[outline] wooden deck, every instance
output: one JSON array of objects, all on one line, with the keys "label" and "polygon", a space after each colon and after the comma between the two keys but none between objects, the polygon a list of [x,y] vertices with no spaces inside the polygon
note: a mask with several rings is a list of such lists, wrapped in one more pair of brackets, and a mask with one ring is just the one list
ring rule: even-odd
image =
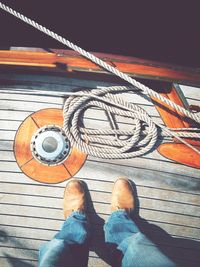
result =
[{"label": "wooden deck", "polygon": [[[13,143],[17,129],[25,118],[33,112],[46,108],[62,108],[65,97],[65,91],[76,91],[85,88],[93,88],[110,85],[110,83],[77,79],[62,76],[31,74],[16,73],[11,71],[0,73],[0,198],[1,202],[0,217],[0,242],[1,247],[0,256],[0,267],[28,267],[37,266],[38,250],[39,245],[51,239],[60,228],[63,222],[62,199],[64,189],[66,182],[51,185],[39,183],[25,176],[16,163],[13,151]],[[103,160],[89,157],[81,170],[77,173],[76,177],[84,180],[87,184],[90,191],[94,207],[90,203],[90,212],[92,216],[92,222],[94,233],[89,255],[89,266],[101,267],[109,266],[107,252],[103,243],[103,236],[102,227],[104,222],[110,214],[110,200],[113,183],[118,176],[127,176],[136,184],[140,210],[140,216],[144,219],[138,221],[140,227],[160,244],[163,250],[179,262],[181,266],[200,266],[199,254],[200,250],[199,242],[200,238],[200,171],[171,161],[159,155],[156,150],[142,157],[125,160]],[[85,123],[89,126],[93,124],[104,126],[110,125],[103,111],[97,110],[87,112]],[[189,103],[200,106],[200,88],[185,86],[180,86]],[[157,121],[162,123],[159,115],[153,105],[146,100],[137,95],[132,98],[134,102],[139,104]],[[130,127],[131,121],[119,119],[120,127]]]}]

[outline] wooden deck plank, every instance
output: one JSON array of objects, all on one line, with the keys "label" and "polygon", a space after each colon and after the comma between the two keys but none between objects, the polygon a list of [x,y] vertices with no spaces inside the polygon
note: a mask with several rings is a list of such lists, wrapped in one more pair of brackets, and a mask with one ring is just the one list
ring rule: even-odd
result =
[{"label": "wooden deck plank", "polygon": [[[0,194],[1,205],[0,214],[1,233],[8,237],[4,245],[0,260],[3,266],[12,267],[12,258],[18,257],[15,265],[26,264],[32,266],[37,266],[37,255],[39,245],[46,240],[50,240],[59,229],[63,222],[62,201],[63,191],[67,182],[50,185],[42,184],[30,179],[23,174],[16,163],[13,151],[13,142],[16,131],[23,120],[34,111],[42,108],[55,107],[62,108],[64,100],[65,91],[76,90],[83,88],[95,88],[109,84],[105,82],[78,80],[70,78],[40,75],[0,74],[0,78],[3,82],[0,88]],[[180,239],[181,253],[176,247],[176,253],[185,255],[186,259],[197,259],[189,252],[195,248],[200,249],[195,242],[191,247],[184,239],[196,241],[200,239],[199,229],[200,223],[200,194],[199,187],[200,171],[195,169],[175,163],[162,157],[158,152],[154,151],[142,157],[128,160],[105,160],[89,157],[82,169],[77,173],[76,178],[83,179],[88,185],[95,210],[102,220],[94,215],[93,208],[90,203],[89,211],[93,219],[99,241],[102,237],[102,221],[107,219],[110,213],[110,198],[114,180],[119,176],[128,176],[136,183],[140,207],[140,215],[150,223],[160,227],[173,236]],[[96,109],[87,112],[85,122],[89,127],[93,125],[97,127],[100,123],[108,126],[109,124],[103,112]],[[157,112],[150,102],[136,95],[133,100],[138,103],[152,115],[154,119],[162,123]],[[92,244],[89,261],[89,266],[110,266],[99,258]],[[197,95],[193,95],[186,87],[181,86],[188,99],[189,103],[193,104],[198,102]],[[119,125],[123,128],[130,127],[131,121],[118,116]],[[131,94],[127,94],[124,99],[129,99]]]},{"label": "wooden deck plank", "polygon": [[[63,215],[62,208],[52,208],[43,206],[25,205],[17,205],[7,204],[3,203],[5,204],[1,204],[1,213],[7,216],[2,218],[1,223],[12,225],[15,225],[15,221],[12,215],[18,216],[25,219],[22,223],[23,226],[29,225],[30,227],[34,227],[37,220],[37,226],[43,225],[43,220],[39,220],[43,218],[48,219],[49,223],[53,220],[53,226],[57,228],[57,222],[60,227],[60,223],[63,219]],[[145,209],[141,207],[140,210],[140,214],[143,218],[159,223],[174,225],[180,226],[180,231],[182,226],[189,229],[189,230],[194,229],[198,234],[199,226],[199,216],[195,216],[189,215],[179,214],[175,211],[172,213],[160,210],[152,210],[151,208],[145,207]],[[110,215],[110,204],[99,203],[93,202],[93,208],[100,214]],[[192,237],[200,239],[200,233],[196,236]],[[92,208],[88,208],[89,212],[92,212]],[[158,201],[157,206],[161,203]],[[6,217],[10,215],[10,221],[8,217]],[[38,218],[36,220],[34,218]],[[62,205],[59,206],[62,207]]]},{"label": "wooden deck plank", "polygon": [[[197,177],[198,179],[198,173],[192,173],[191,176],[184,175],[180,170],[178,175],[173,174],[173,172],[166,171],[163,173],[157,169],[143,168],[142,166],[138,167],[132,166],[132,167],[121,165],[117,168],[114,164],[108,164],[103,169],[104,163],[87,162],[82,170],[76,175],[78,178],[82,178],[86,179],[91,180],[91,178],[96,180],[100,179],[102,181],[106,181],[106,171],[110,170],[110,175],[108,181],[113,182],[118,176],[127,176],[131,178],[136,184],[158,188],[168,189],[186,192],[191,192],[199,194],[197,187],[199,183]],[[19,173],[21,172],[17,165],[15,161],[0,161],[1,172],[9,173],[12,171],[15,173]],[[95,175],[88,171],[94,167],[96,165],[97,171]],[[9,174],[10,178],[13,182],[20,181]],[[102,170],[105,168],[105,171]]]},{"label": "wooden deck plank", "polygon": [[[8,172],[1,172],[1,194],[8,195],[7,197],[8,199],[10,194],[22,196],[29,196],[31,189],[32,191],[30,197],[39,197],[43,198],[48,197],[50,203],[56,199],[62,199],[62,194],[65,186],[65,182],[60,184],[50,185],[41,184],[29,179],[22,173],[17,173],[11,174]],[[193,192],[183,191],[184,192],[163,188],[147,186],[146,184],[142,184],[142,182],[136,182],[138,196],[142,199],[150,199],[149,206],[153,200],[157,200],[168,203],[183,204],[183,207],[188,205],[197,207],[197,211],[199,206],[199,194],[194,194]],[[92,179],[83,179],[87,182],[93,198],[96,201],[100,201],[104,203],[110,202],[110,194],[112,190],[113,182],[100,181]],[[187,212],[192,215],[192,211],[188,207]],[[75,176],[79,179],[81,177]],[[176,209],[176,206],[173,207]]]},{"label": "wooden deck plank", "polygon": [[[181,214],[174,210],[172,213],[161,210],[154,210],[148,206],[144,208],[142,206],[140,210],[140,215],[150,221],[158,222],[158,223],[162,222],[163,223],[183,226],[191,228],[199,229],[199,216],[193,216]],[[26,205],[22,205],[18,207],[17,205],[7,204],[1,204],[1,210],[2,214],[11,215],[22,216],[31,216],[34,218],[35,216],[39,218],[41,217],[43,218],[63,220],[62,208],[54,208],[47,206],[46,208],[43,206]],[[96,211],[103,214],[108,215],[110,214],[110,206],[109,204],[93,202],[93,205]],[[89,211],[92,212],[92,208],[89,208]],[[200,238],[199,234],[195,238]],[[158,201],[157,206],[161,203]],[[12,219],[10,223],[13,223]],[[40,216],[37,215],[39,212]]]},{"label": "wooden deck plank", "polygon": [[[155,191],[159,190],[148,190],[150,194],[145,194],[145,189],[143,186],[138,193],[140,200],[140,209],[150,209],[156,211],[162,211],[166,213],[168,212],[173,214],[177,214],[188,215],[192,217],[200,217],[200,205],[198,205],[198,198],[193,197],[185,201],[185,194],[182,193],[183,197],[182,202],[179,199],[179,202],[172,200],[168,198],[164,199],[163,194],[163,190],[160,190],[161,192],[162,199],[158,198],[159,196],[158,194],[156,199],[155,197]],[[27,206],[32,205],[36,207],[46,207],[46,202],[45,197],[42,196],[28,195],[29,192],[23,191],[23,194],[20,195],[22,186],[18,190],[14,188],[10,191],[6,193],[6,188],[5,184],[2,184],[2,187],[3,193],[0,192],[1,204],[10,204],[15,203],[15,205],[24,205],[24,202]],[[110,194],[102,192],[96,191],[91,191],[91,197],[95,203],[107,204],[108,206],[110,202]],[[57,197],[53,195],[53,198],[49,193],[48,207],[53,208],[59,209],[62,205],[62,197]],[[181,193],[176,193],[177,197]],[[47,192],[51,191],[51,187]],[[52,192],[56,189],[52,189]],[[151,199],[149,202],[149,197]],[[22,195],[26,193],[26,195]],[[193,204],[191,200],[193,200]]]},{"label": "wooden deck plank", "polygon": [[4,255],[5,256],[0,256],[0,261],[2,265],[2,266],[7,267],[13,266],[14,265],[16,267],[36,267],[38,266],[36,261],[35,261],[24,259],[15,258],[6,253],[2,255]]},{"label": "wooden deck plank", "polygon": [[185,96],[185,97],[189,99],[189,101],[198,101],[198,102],[200,101],[199,97],[196,96],[199,96],[200,90],[200,88],[198,87],[191,86],[179,85],[181,89],[181,90]]},{"label": "wooden deck plank", "polygon": [[[89,179],[93,179],[112,182],[118,177],[122,176],[126,176],[131,178],[137,184],[139,181],[139,184],[144,185],[182,191],[184,190],[191,192],[198,192],[198,188],[199,182],[198,172],[191,172],[188,166],[184,166],[188,168],[182,168],[178,170],[178,173],[174,174],[177,166],[170,166],[168,163],[168,168],[161,170],[159,169],[160,165],[156,162],[150,162],[155,164],[152,168],[152,164],[148,166],[146,164],[147,160],[138,163],[137,160],[132,161],[132,166],[125,165],[110,164],[112,163],[93,161],[87,160],[83,167],[76,176],[80,178]],[[16,162],[12,161],[0,161],[0,165],[1,171],[10,172],[10,171],[17,172],[21,172]],[[95,174],[91,171],[95,168]],[[109,177],[107,176],[109,171]],[[169,172],[169,168],[171,168]],[[186,172],[186,174],[183,173]]]},{"label": "wooden deck plank", "polygon": [[32,113],[30,112],[18,111],[14,111],[14,113],[11,109],[10,111],[8,110],[1,110],[0,115],[0,119],[3,120],[7,120],[8,122],[8,126],[9,128],[10,121],[17,121],[21,122]]},{"label": "wooden deck plank", "polygon": [[13,143],[15,142],[11,141],[1,140],[0,143],[0,151],[13,151]]},{"label": "wooden deck plank", "polygon": [[[4,94],[4,95],[0,97],[1,101],[1,106],[0,108],[4,110],[5,109],[29,111],[35,111],[35,105],[38,109],[47,108],[52,105],[55,105],[55,107],[59,107],[63,105],[65,97],[57,98],[56,102],[55,99],[51,98],[47,101],[46,99],[45,101],[46,96],[40,97],[35,97],[35,95],[31,95],[31,99],[27,99],[29,95],[24,94],[24,96],[21,92],[20,96],[17,94],[12,94],[10,97],[8,94]],[[136,94],[124,94],[124,100],[126,101],[131,99],[136,105],[142,105],[144,109],[145,108],[148,109],[148,113],[149,115],[154,117],[158,117],[159,115],[157,111],[152,104],[152,103],[144,99],[140,96]],[[91,109],[86,112],[86,117],[91,118],[93,118],[90,116],[94,115],[93,109]],[[100,119],[104,111],[99,110],[95,115],[97,115]]]}]

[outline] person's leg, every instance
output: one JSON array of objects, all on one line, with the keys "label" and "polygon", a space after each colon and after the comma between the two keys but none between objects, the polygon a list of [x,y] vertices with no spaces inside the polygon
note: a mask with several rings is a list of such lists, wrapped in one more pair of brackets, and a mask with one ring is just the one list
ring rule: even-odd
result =
[{"label": "person's leg", "polygon": [[134,196],[133,191],[131,185],[128,180],[124,179],[119,179],[115,184],[113,189],[111,206],[112,208],[112,213],[104,227],[105,235],[105,239],[108,244],[114,248],[114,255],[115,259],[119,254],[119,250],[121,253],[120,264],[124,267],[171,267],[176,265],[161,252],[155,244],[148,239],[145,235],[141,233],[139,229],[133,220],[129,216],[130,212],[133,212],[135,206],[134,203]]},{"label": "person's leg", "polygon": [[88,250],[88,241],[90,230],[89,223],[86,214],[86,203],[85,193],[83,185],[80,181],[76,180],[71,180],[66,187],[64,197],[64,213],[66,220],[63,224],[61,229],[55,236],[52,240],[44,244],[40,247],[39,254],[39,267],[66,267],[68,266],[72,267],[87,266],[89,248]]}]

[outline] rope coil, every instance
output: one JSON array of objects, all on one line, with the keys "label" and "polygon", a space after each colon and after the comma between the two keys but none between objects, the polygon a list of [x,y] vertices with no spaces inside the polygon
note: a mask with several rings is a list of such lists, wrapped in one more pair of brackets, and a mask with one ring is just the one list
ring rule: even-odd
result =
[{"label": "rope coil", "polygon": [[[158,140],[158,129],[155,122],[152,119],[147,113],[147,112],[137,105],[123,100],[122,98],[118,97],[118,94],[129,92],[133,92],[133,90],[130,91],[130,87],[120,86],[113,86],[99,89],[94,89],[90,91],[83,91],[75,93],[67,93],[68,97],[64,105],[63,111],[64,121],[64,130],[72,145],[84,152],[95,157],[111,159],[125,159],[140,156],[152,150]],[[95,107],[107,112],[108,117],[111,124],[111,129],[89,129],[82,125],[84,117],[84,113],[91,107]],[[200,152],[183,139],[180,137],[195,138],[200,138],[200,132],[196,132],[200,129],[181,128],[179,132],[175,131],[178,129],[169,129],[159,124],[158,125],[162,130],[159,135],[166,137],[171,137],[173,136],[180,140],[196,152]],[[115,116],[120,116],[133,119],[132,129],[124,131],[118,128],[115,122]],[[195,132],[191,131],[189,130],[195,130]]]},{"label": "rope coil", "polygon": [[[105,89],[95,89],[88,93],[88,96],[71,96],[66,100],[63,111],[64,113],[64,130],[73,147],[74,144],[79,149],[92,156],[103,158],[109,158],[116,159],[123,158],[123,159],[142,155],[152,149],[157,140],[157,128],[147,113],[141,108],[135,105],[125,101],[111,93],[116,91],[116,87],[109,87]],[[84,116],[84,112],[90,107],[97,107],[111,114],[133,119],[133,127],[130,136],[125,132],[115,128],[110,130],[92,129],[88,129],[81,127],[80,123]],[[101,96],[101,101],[94,100],[93,96]],[[111,122],[113,128],[115,124],[112,118]],[[120,138],[124,138],[127,140],[120,140]],[[112,136],[112,139],[107,138]],[[118,131],[116,136],[116,130]]]}]

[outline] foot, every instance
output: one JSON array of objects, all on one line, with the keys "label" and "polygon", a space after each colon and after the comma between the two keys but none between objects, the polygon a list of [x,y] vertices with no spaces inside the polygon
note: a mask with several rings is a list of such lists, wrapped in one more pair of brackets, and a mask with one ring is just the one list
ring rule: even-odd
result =
[{"label": "foot", "polygon": [[129,180],[125,178],[120,178],[115,182],[112,193],[111,206],[111,211],[113,212],[119,210],[119,209],[123,209],[130,213],[134,210],[135,207],[134,194],[132,186]]},{"label": "foot", "polygon": [[64,194],[64,217],[66,218],[71,215],[72,212],[77,211],[85,212],[86,210],[86,195],[84,186],[83,182],[82,182],[78,180],[74,179],[70,181],[66,186]]}]

